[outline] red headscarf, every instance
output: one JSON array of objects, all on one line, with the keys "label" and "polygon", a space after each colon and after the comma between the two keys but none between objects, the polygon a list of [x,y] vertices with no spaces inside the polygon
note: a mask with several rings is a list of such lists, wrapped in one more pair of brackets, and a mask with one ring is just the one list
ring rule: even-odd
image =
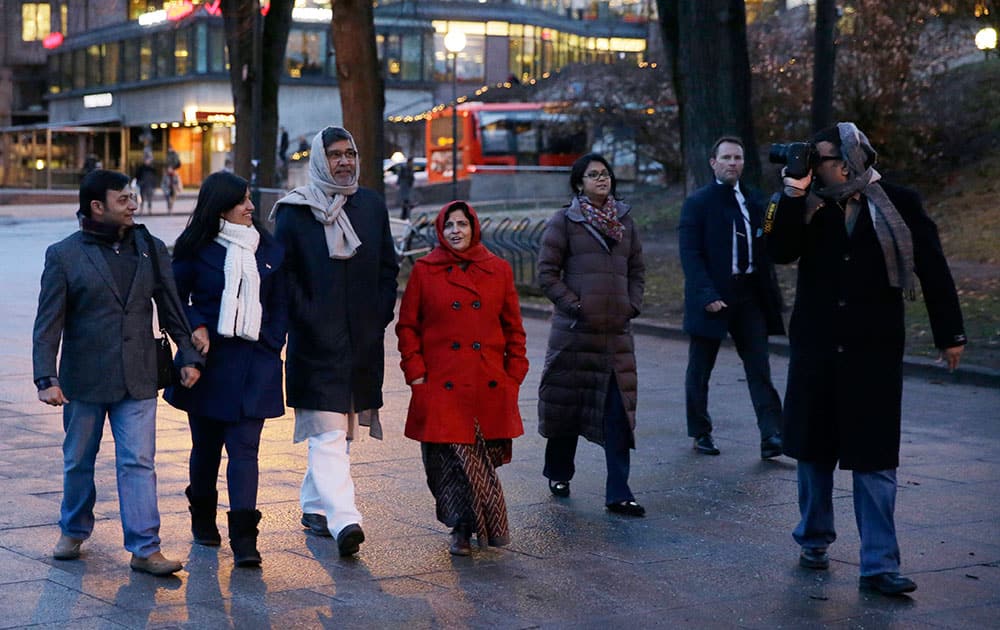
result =
[{"label": "red headscarf", "polygon": [[[429,254],[421,259],[425,263],[439,265],[482,262],[494,255],[481,243],[481,228],[479,219],[473,207],[464,201],[457,200],[448,203],[440,211],[435,222],[438,244]],[[453,248],[444,236],[444,226],[448,216],[452,212],[463,208],[467,208],[472,230],[471,241],[469,247],[462,251],[458,251]]]}]

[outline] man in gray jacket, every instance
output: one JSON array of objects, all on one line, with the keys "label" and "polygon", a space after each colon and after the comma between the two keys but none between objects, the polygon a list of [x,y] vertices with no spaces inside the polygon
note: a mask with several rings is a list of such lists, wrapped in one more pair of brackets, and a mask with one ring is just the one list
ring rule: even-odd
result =
[{"label": "man in gray jacket", "polygon": [[[94,526],[94,467],[107,416],[115,440],[117,484],[126,549],[132,552],[131,569],[158,575],[169,575],[183,568],[180,562],[169,560],[161,554],[154,464],[157,393],[156,349],[152,334],[152,300],[156,303],[159,320],[180,349],[182,386],[192,387],[200,376],[200,356],[190,342],[191,333],[175,287],[166,247],[132,220],[138,206],[125,174],[98,169],[85,176],[80,187],[79,231],[47,248],[33,338],[33,371],[40,401],[63,408],[64,493],[60,519],[61,536],[52,553],[56,560],[79,558],[81,543],[90,536]],[[61,340],[62,349],[57,374],[56,359]]]}]

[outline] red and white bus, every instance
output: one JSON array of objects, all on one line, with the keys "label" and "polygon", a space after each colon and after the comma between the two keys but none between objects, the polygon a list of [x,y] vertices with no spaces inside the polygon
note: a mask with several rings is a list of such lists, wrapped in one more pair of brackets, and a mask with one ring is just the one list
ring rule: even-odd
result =
[{"label": "red and white bus", "polygon": [[[457,135],[458,177],[464,178],[482,166],[539,167],[568,166],[587,151],[588,141],[586,128],[561,112],[559,104],[543,103],[494,103],[466,102],[458,105]],[[426,140],[428,183],[448,182],[452,180],[452,108],[448,107],[431,113],[426,126]]]}]

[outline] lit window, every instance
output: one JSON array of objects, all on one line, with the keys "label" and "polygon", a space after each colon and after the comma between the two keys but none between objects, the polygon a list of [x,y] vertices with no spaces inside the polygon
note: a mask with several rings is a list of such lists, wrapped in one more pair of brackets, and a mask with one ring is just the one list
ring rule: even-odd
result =
[{"label": "lit window", "polygon": [[24,3],[22,6],[22,41],[37,41],[42,40],[50,34],[51,26],[51,9],[49,3]]}]

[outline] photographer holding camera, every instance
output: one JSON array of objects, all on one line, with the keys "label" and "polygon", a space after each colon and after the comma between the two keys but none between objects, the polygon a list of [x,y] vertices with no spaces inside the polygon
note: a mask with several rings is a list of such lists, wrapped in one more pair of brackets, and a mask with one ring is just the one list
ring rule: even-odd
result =
[{"label": "photographer holding camera", "polygon": [[899,461],[904,330],[904,297],[914,298],[914,272],[919,277],[937,348],[951,371],[958,366],[966,339],[956,290],[932,220],[926,215],[917,192],[883,182],[874,167],[876,154],[868,139],[853,123],[842,123],[816,133],[811,142],[776,147],[771,161],[785,162],[782,193],[765,215],[768,250],[776,263],[798,262],[797,293],[789,328],[790,358],[782,433],[785,453],[797,460],[800,520],[792,535],[801,548],[800,566],[813,569],[828,569],[827,547],[836,539],[832,498],[835,465],[852,472],[854,509],[861,541],[859,589],[891,596],[915,591],[915,582],[899,575],[900,557],[894,523],[896,472]]}]

